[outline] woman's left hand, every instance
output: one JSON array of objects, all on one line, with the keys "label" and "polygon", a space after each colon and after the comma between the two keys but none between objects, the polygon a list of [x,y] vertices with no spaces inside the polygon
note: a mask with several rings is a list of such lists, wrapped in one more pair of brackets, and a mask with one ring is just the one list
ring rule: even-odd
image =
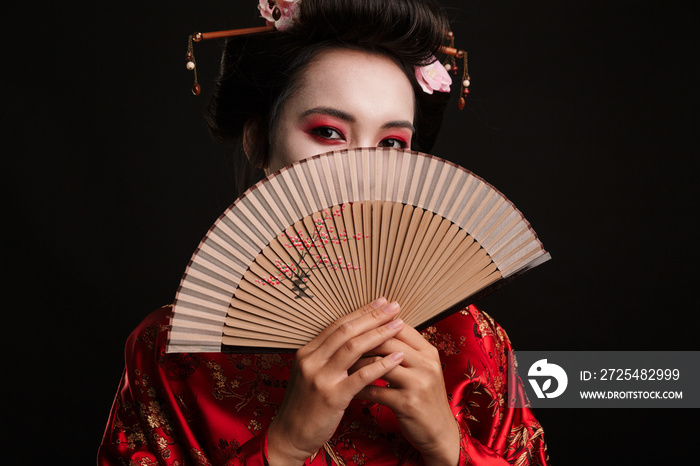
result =
[{"label": "woman's left hand", "polygon": [[[394,412],[404,435],[421,454],[427,466],[437,465],[456,466],[459,460],[460,438],[459,428],[450,407],[446,392],[438,350],[411,326],[405,326],[399,334],[371,352],[379,357],[399,351],[404,353],[403,362],[383,377],[391,387],[368,386],[358,393],[357,398],[372,401],[388,407]],[[369,359],[361,364],[369,363],[372,358]]]}]

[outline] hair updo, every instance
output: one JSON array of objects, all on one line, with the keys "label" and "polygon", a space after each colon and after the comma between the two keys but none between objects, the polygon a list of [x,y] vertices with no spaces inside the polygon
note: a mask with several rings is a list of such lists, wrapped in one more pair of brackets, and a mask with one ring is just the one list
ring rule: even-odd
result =
[{"label": "hair updo", "polygon": [[[294,90],[301,72],[319,53],[332,48],[350,48],[388,56],[402,68],[412,84],[416,98],[415,126],[416,131],[411,142],[412,149],[426,152],[431,150],[442,121],[442,115],[449,99],[449,93],[436,92],[429,94],[422,91],[415,78],[414,68],[430,62],[444,43],[449,24],[441,7],[432,0],[302,0],[299,5],[299,15],[293,26],[285,30],[228,39],[222,56],[220,71],[206,115],[210,132],[216,140],[228,146],[240,147],[244,126],[248,123],[248,156],[252,164],[260,168],[266,167],[270,146],[270,134],[274,129],[282,104]],[[256,176],[249,172],[243,181],[244,189],[262,176],[259,171]]]}]

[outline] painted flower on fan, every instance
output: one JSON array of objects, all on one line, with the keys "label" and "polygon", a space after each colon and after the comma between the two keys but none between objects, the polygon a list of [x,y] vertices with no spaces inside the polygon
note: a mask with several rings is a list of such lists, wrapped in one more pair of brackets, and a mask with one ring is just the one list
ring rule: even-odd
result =
[{"label": "painted flower on fan", "polygon": [[266,19],[269,25],[274,25],[278,31],[282,31],[292,26],[298,15],[298,6],[301,0],[259,0],[258,8],[263,18]]},{"label": "painted flower on fan", "polygon": [[420,86],[426,93],[431,94],[435,91],[444,92],[449,92],[452,80],[448,72],[440,61],[434,58],[434,61],[427,65],[415,67],[415,75]]}]

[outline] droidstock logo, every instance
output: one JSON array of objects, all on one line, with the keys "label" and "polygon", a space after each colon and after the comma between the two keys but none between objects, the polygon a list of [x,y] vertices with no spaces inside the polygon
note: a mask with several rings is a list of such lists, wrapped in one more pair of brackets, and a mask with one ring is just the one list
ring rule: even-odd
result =
[{"label": "droidstock logo", "polygon": [[[563,368],[555,364],[547,362],[547,359],[541,359],[532,364],[528,372],[528,379],[538,398],[555,398],[561,395],[566,389],[568,382],[568,378],[566,373]],[[553,378],[556,382],[556,387],[551,391]],[[540,379],[542,382],[540,386]]]}]

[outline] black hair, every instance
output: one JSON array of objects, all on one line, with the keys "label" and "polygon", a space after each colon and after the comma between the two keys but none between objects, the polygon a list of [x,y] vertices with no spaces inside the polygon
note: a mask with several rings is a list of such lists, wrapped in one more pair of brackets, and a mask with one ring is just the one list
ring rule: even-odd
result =
[{"label": "black hair", "polygon": [[303,70],[320,52],[333,48],[351,48],[385,55],[391,58],[403,69],[413,86],[416,98],[415,131],[411,145],[412,149],[426,152],[431,150],[442,122],[442,115],[449,99],[449,93],[435,92],[429,95],[421,90],[414,75],[415,66],[425,65],[438,56],[440,47],[444,44],[449,25],[441,6],[431,0],[304,0],[299,4],[300,14],[293,26],[286,30],[228,39],[223,53],[220,71],[207,112],[207,122],[212,136],[225,145],[238,148],[239,159],[246,157],[240,149],[244,126],[248,124],[248,134],[253,140],[248,146],[248,155],[253,165],[258,167],[258,173],[246,173],[238,186],[244,189],[262,177],[259,168],[266,166],[271,134],[282,104],[295,88],[297,78]]}]

